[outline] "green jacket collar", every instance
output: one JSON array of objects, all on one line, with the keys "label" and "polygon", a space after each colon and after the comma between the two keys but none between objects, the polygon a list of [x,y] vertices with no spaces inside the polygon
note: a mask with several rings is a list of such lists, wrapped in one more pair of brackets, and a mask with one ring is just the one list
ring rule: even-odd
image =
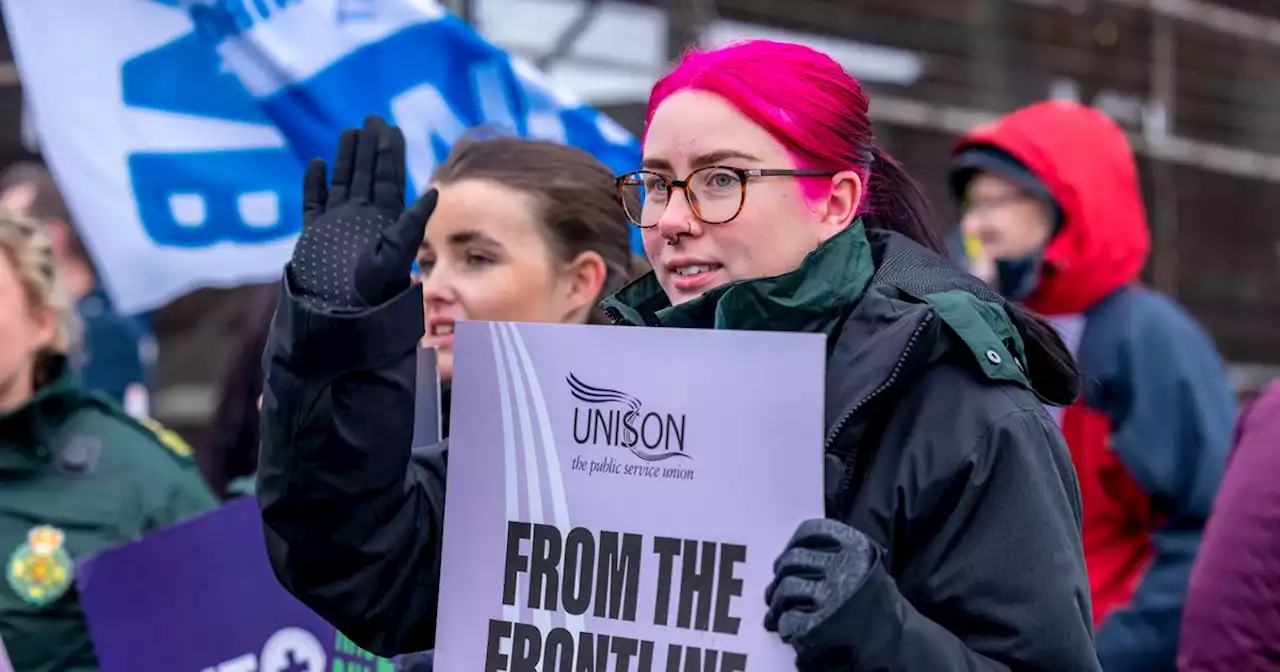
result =
[{"label": "green jacket collar", "polygon": [[53,443],[62,426],[73,413],[84,406],[88,397],[80,386],[76,375],[64,357],[51,362],[49,381],[40,388],[21,406],[0,414],[0,466],[0,471],[31,471],[49,463],[53,454]]},{"label": "green jacket collar", "polygon": [[776,276],[732,282],[713,289],[692,300],[677,306],[671,305],[653,273],[645,275],[603,302],[601,307],[617,321],[640,325],[746,330],[763,330],[831,333],[845,312],[845,308],[859,299],[869,285],[874,269],[871,251],[862,222],[857,219],[852,225],[827,241],[807,256],[795,271]]},{"label": "green jacket collar", "polygon": [[[974,277],[964,273],[900,235],[877,230],[867,231],[859,221],[811,253],[796,271],[779,276],[726,284],[680,306],[671,306],[652,273],[642,277],[600,304],[616,323],[633,325],[822,332],[830,335],[843,319],[841,337],[857,355],[857,364],[833,351],[830,365],[837,377],[860,381],[859,387],[875,388],[894,375],[893,366],[909,347],[931,350],[937,345],[961,348],[987,379],[1010,382],[1029,389],[1047,403],[1068,406],[1078,393],[1073,381],[1052,376],[1036,362],[1049,358],[1048,350],[1058,346],[1026,340],[1020,323],[1001,298]],[[939,318],[954,338],[940,338],[937,343],[923,344],[910,337],[927,312]],[[849,390],[850,397],[866,396],[866,389]],[[905,371],[897,371],[899,378],[909,378]]]}]

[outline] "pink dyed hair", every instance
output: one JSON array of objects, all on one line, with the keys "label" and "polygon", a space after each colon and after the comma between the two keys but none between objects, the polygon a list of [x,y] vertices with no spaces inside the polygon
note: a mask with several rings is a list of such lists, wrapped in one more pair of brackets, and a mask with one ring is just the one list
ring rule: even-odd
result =
[{"label": "pink dyed hair", "polygon": [[[761,40],[736,42],[716,49],[687,51],[674,70],[657,82],[651,91],[646,118],[646,130],[660,104],[680,90],[693,89],[719,95],[767,132],[790,151],[799,169],[854,170],[860,177],[866,190],[859,212],[868,226],[897,231],[940,253],[946,245],[928,222],[924,200],[918,188],[895,161],[877,147],[868,115],[869,101],[858,82],[828,55],[801,45]],[[809,199],[822,198],[829,182],[820,178],[801,179],[804,192]]]}]

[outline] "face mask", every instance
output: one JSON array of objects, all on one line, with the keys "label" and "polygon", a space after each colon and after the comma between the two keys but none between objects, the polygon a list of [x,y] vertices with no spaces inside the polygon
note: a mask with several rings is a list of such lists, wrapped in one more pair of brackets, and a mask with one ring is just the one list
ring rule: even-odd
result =
[{"label": "face mask", "polygon": [[996,283],[1001,294],[1011,301],[1019,302],[1025,300],[1034,290],[1039,281],[1042,258],[1042,251],[1037,251],[1029,255],[1017,258],[996,260],[995,264],[996,276]]}]

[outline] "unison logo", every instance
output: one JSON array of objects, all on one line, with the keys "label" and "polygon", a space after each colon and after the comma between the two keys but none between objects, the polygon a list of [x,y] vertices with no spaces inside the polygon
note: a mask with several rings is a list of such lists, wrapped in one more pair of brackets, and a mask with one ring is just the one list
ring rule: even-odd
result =
[{"label": "unison logo", "polygon": [[685,436],[686,418],[684,414],[644,412],[640,399],[621,391],[587,385],[570,372],[566,379],[573,397],[582,403],[574,407],[574,439],[579,444],[625,447],[638,458],[648,461],[658,461],[676,458],[692,459],[685,451]]}]

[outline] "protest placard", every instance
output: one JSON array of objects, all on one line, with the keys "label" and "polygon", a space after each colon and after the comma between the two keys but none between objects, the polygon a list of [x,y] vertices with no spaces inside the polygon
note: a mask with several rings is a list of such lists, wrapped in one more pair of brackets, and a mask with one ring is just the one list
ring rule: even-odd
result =
[{"label": "protest placard", "polygon": [[494,672],[571,671],[628,672],[774,672],[794,668],[794,653],[763,626],[765,588],[772,577],[772,564],[800,522],[823,515],[822,462],[824,337],[806,334],[495,323],[458,324],[453,384],[449,470],[436,659],[437,669]]},{"label": "protest placard", "polygon": [[242,498],[217,510],[127,545],[86,558],[77,569],[77,587],[102,672],[395,672],[395,664],[359,649],[281,587],[272,573],[264,546],[260,515],[253,498]]}]

